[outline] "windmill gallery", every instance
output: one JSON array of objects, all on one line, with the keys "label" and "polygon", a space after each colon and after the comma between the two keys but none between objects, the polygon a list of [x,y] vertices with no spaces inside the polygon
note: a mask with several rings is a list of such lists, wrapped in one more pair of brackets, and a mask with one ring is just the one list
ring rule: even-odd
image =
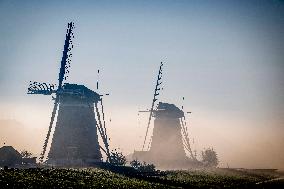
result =
[{"label": "windmill gallery", "polygon": [[[59,72],[58,85],[35,82],[31,82],[28,88],[28,94],[32,94],[53,95],[54,105],[48,130],[43,146],[40,158],[40,162],[54,166],[91,166],[96,164],[102,162],[102,153],[105,153],[108,162],[111,161],[108,141],[109,139],[107,135],[103,107],[103,96],[83,85],[66,83],[67,75],[71,60],[71,50],[73,46],[72,40],[74,37],[73,33],[74,23],[70,22],[68,25],[61,63]],[[150,114],[148,121],[146,134],[144,140],[142,151],[135,151],[132,158],[147,162],[153,163],[159,167],[174,168],[172,167],[186,168],[198,165],[198,162],[192,151],[187,130],[185,123],[185,116],[184,112],[173,104],[159,102],[155,108],[157,97],[161,89],[162,69],[164,63],[161,62],[151,107],[150,110],[142,111]],[[148,136],[148,132],[152,117],[155,117],[154,124],[153,135],[150,140],[146,149],[146,140]],[[98,131],[104,145],[99,144]],[[50,149],[48,155],[46,153],[50,142]],[[54,126],[54,134],[51,133]],[[55,117],[57,119],[54,125]]]}]

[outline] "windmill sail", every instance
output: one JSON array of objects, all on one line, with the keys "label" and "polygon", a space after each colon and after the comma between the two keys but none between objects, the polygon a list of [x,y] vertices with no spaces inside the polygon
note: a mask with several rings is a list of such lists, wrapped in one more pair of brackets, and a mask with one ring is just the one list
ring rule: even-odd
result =
[{"label": "windmill sail", "polygon": [[59,99],[57,96],[54,102],[54,105],[52,113],[51,119],[48,130],[47,136],[46,136],[43,148],[43,150],[40,157],[40,161],[43,162],[43,161],[45,154],[47,146],[51,132],[52,127],[55,117],[58,106],[58,103]]},{"label": "windmill sail", "polygon": [[70,66],[70,57],[72,56],[71,52],[70,54],[68,54],[71,50],[73,47],[72,37],[73,39],[74,37],[74,35],[72,30],[74,29],[74,24],[73,22],[69,22],[68,25],[66,37],[64,46],[63,55],[62,57],[60,70],[59,75],[59,84],[58,89],[59,91],[62,87],[62,83],[65,78],[66,80],[65,74],[69,72],[68,69]]},{"label": "windmill sail", "polygon": [[161,62],[159,69],[158,75],[155,88],[154,92],[154,96],[152,101],[151,110],[150,108],[150,113],[149,117],[146,131],[146,135],[145,135],[142,149],[143,152],[145,144],[147,137],[149,128],[151,121],[152,116],[153,114],[153,110],[155,103],[157,100],[157,98],[156,98],[159,94],[159,90],[160,92],[161,88],[159,88],[162,82],[161,83],[162,75],[162,70],[163,62]]},{"label": "windmill sail", "polygon": [[53,109],[49,126],[47,135],[43,146],[43,150],[40,157],[40,161],[42,162],[44,158],[46,150],[50,135],[53,124],[56,114],[59,101],[59,97],[62,87],[62,83],[65,78],[65,76],[64,76],[68,68],[69,66],[70,68],[70,58],[69,60],[70,54],[68,56],[68,51],[69,53],[71,49],[70,46],[73,47],[71,38],[73,37],[73,33],[74,23],[70,22],[68,25],[66,37],[64,47],[60,70],[59,75],[59,81],[58,88],[56,92],[56,96],[55,98],[54,105]]},{"label": "windmill sail", "polygon": [[28,89],[28,94],[37,94],[50,95],[55,92],[56,92],[55,89],[56,86],[52,84],[43,83],[35,82],[30,82]]}]

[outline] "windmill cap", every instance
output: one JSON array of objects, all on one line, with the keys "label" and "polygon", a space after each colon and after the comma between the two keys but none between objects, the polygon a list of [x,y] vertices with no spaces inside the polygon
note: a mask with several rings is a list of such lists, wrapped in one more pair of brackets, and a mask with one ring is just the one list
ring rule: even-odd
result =
[{"label": "windmill cap", "polygon": [[100,95],[97,93],[91,90],[85,86],[83,85],[73,84],[65,83],[62,88],[62,90],[58,93],[62,93],[60,95],[62,101],[64,102],[65,100],[70,101],[68,100],[80,99],[84,101],[91,102],[98,102],[100,99]]},{"label": "windmill cap", "polygon": [[178,107],[173,104],[166,103],[160,102],[159,103],[157,107],[157,110],[154,111],[154,117],[164,117],[175,118],[179,118],[184,117],[184,112],[178,108]]}]

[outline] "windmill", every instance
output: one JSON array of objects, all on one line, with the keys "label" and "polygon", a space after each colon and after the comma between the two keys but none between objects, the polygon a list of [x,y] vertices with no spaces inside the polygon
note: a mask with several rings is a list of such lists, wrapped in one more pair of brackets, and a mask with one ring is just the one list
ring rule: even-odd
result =
[{"label": "windmill", "polygon": [[[42,163],[45,157],[55,118],[58,110],[57,120],[49,152],[47,158],[50,163],[57,165],[91,164],[93,163],[100,162],[102,158],[101,150],[106,153],[109,161],[110,155],[103,110],[102,95],[99,94],[89,89],[83,85],[64,83],[68,76],[69,71],[72,54],[71,55],[71,50],[73,47],[72,38],[74,38],[73,31],[75,23],[71,22],[68,25],[59,74],[58,85],[35,82],[30,82],[28,89],[28,94],[56,95],[53,97],[54,103],[51,118],[48,130],[40,157]],[[104,144],[105,149],[99,145],[97,131],[98,130]]]},{"label": "windmill", "polygon": [[[190,161],[196,161],[196,159],[192,152],[189,140],[189,137],[185,121],[185,116],[184,111],[180,109],[173,104],[161,102],[157,104],[156,108],[154,108],[158,99],[159,91],[161,90],[162,78],[162,71],[163,63],[161,62],[155,87],[152,103],[150,110],[142,111],[138,112],[149,112],[149,117],[147,125],[146,134],[143,143],[142,151],[135,151],[133,157],[133,158],[148,162],[151,162],[158,166],[171,165],[177,164],[178,162],[182,162],[182,164],[186,164]],[[148,136],[149,129],[151,122],[153,116],[154,120],[154,125],[152,137],[150,137],[147,148],[146,147],[146,143]],[[187,157],[186,152],[189,154],[190,158]]]}]

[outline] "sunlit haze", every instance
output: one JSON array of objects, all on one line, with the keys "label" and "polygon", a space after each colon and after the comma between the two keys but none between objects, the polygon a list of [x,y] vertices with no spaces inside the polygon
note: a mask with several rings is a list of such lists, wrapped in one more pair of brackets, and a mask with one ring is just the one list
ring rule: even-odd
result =
[{"label": "sunlit haze", "polygon": [[[145,110],[150,108],[160,61],[164,61],[163,89],[158,101],[172,103],[193,113],[185,115],[193,148],[199,154],[204,148],[213,147],[216,151],[220,160],[220,167],[271,168],[284,169],[284,62],[284,5],[283,1],[175,1],[171,0],[157,1],[16,1],[0,0],[0,145],[12,145],[19,150],[26,149],[38,156],[41,151],[49,123],[53,104],[51,96],[25,94],[30,80],[57,84],[58,75],[66,31],[67,23],[71,21],[75,23],[71,68],[67,82],[82,84],[96,92],[97,70],[100,69],[98,93],[102,94],[109,93],[111,95],[103,97],[107,128],[111,149],[120,148],[126,155],[142,148],[147,125],[148,113],[137,114],[139,110]],[[153,128],[152,122],[150,134]]]}]

